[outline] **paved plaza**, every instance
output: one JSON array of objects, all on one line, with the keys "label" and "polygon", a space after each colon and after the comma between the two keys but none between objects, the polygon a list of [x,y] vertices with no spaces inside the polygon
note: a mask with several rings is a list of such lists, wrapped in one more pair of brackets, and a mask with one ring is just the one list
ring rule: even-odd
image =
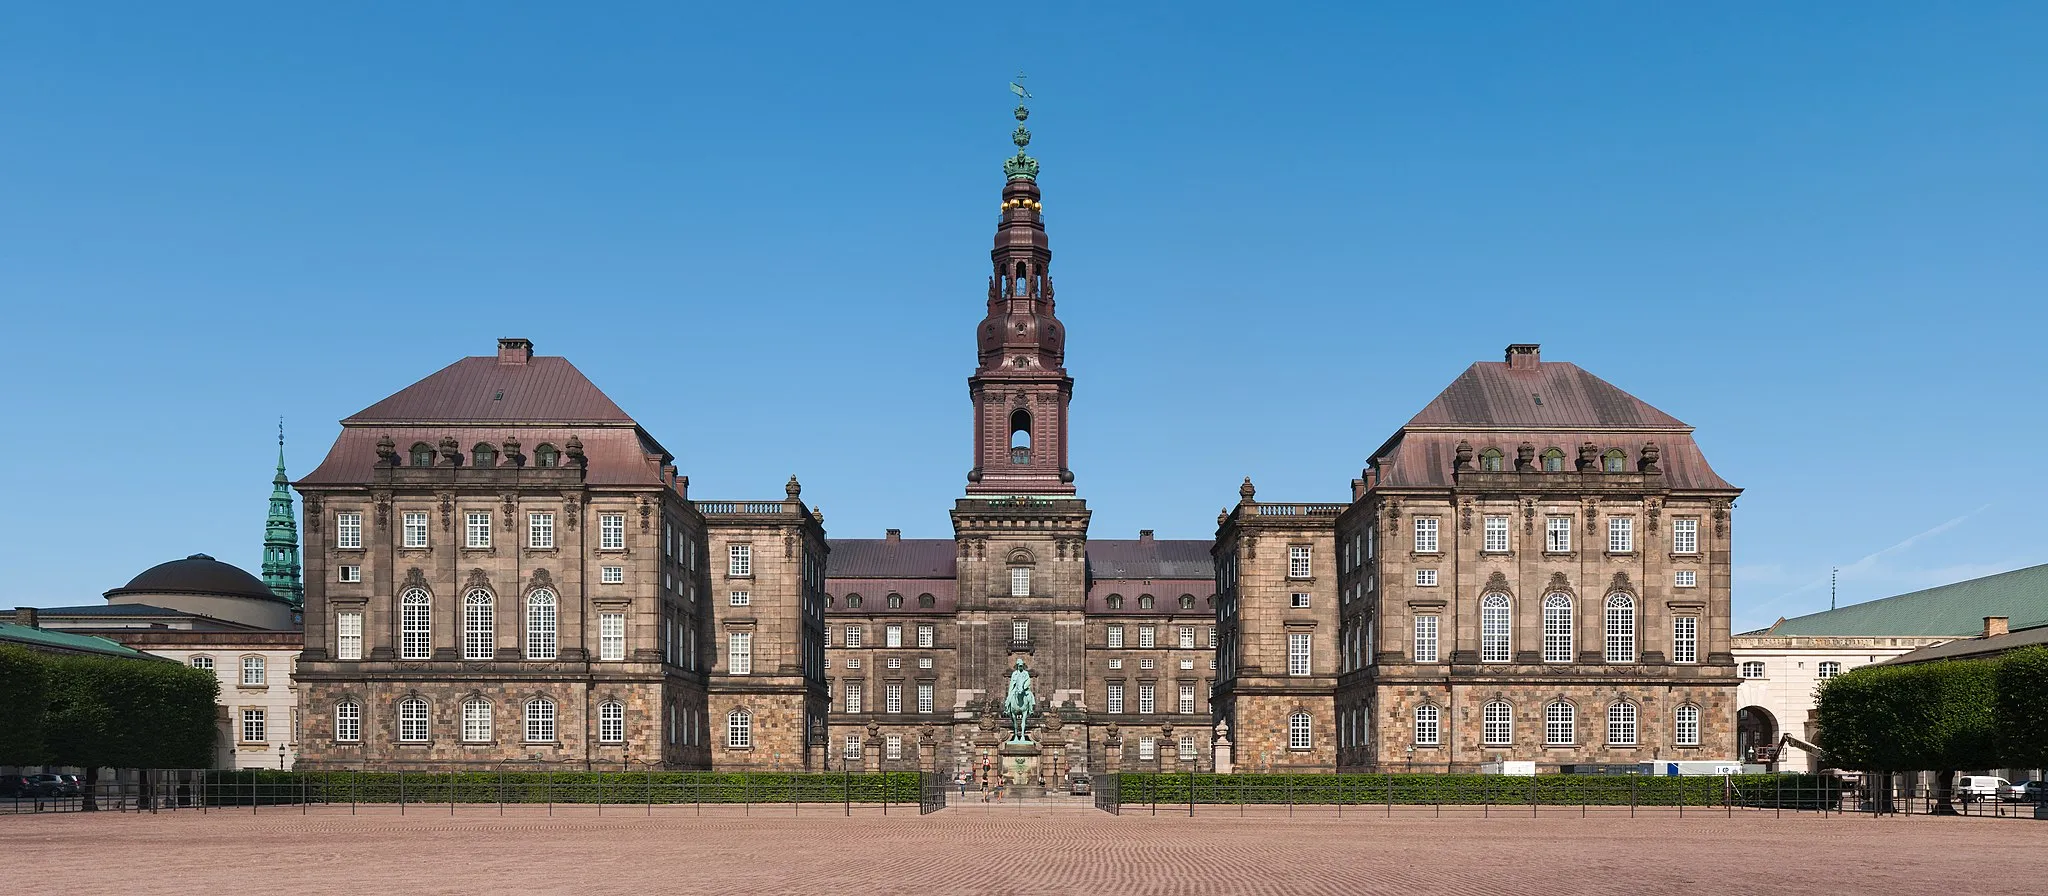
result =
[{"label": "paved plaza", "polygon": [[910,812],[842,817],[725,810],[700,816],[658,808],[655,816],[513,806],[506,815],[466,806],[452,817],[415,808],[349,815],[329,809],[297,811],[0,816],[24,892],[90,894],[261,892],[307,896],[368,893],[475,894],[821,893],[1020,894],[1031,893],[1531,895],[1549,894],[1800,894],[2039,893],[2039,882],[2020,872],[2048,828],[2033,821],[1754,814],[1737,816],[1447,817],[1261,813],[1115,817],[1085,809],[954,809],[922,818]]}]

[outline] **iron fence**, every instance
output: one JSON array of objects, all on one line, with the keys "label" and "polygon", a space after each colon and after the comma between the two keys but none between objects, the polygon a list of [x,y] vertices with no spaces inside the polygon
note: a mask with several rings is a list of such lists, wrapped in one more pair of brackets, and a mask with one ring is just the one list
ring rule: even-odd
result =
[{"label": "iron fence", "polygon": [[1113,773],[1096,776],[1091,783],[1096,807],[1113,815],[1120,815],[1121,801],[1121,775]]}]

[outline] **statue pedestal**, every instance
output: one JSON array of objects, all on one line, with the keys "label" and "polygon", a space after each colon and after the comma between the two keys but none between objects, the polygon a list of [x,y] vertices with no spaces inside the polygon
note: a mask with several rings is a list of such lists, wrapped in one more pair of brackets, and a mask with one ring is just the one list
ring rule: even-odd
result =
[{"label": "statue pedestal", "polygon": [[1031,797],[1043,795],[1043,780],[1041,766],[1042,751],[1040,745],[1034,742],[1005,741],[997,748],[1002,775],[1019,797]]}]

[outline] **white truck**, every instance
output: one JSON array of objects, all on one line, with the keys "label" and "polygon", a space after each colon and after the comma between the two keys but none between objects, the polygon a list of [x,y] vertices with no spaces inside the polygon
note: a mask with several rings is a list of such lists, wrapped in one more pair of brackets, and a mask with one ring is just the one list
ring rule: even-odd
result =
[{"label": "white truck", "polygon": [[1641,774],[1657,776],[1710,776],[1735,775],[1744,773],[1743,764],[1736,760],[1707,760],[1703,761],[1648,761],[1640,763]]},{"label": "white truck", "polygon": [[1480,767],[1480,773],[1487,775],[1522,776],[1535,776],[1535,761],[1520,761],[1502,760],[1482,763]]}]

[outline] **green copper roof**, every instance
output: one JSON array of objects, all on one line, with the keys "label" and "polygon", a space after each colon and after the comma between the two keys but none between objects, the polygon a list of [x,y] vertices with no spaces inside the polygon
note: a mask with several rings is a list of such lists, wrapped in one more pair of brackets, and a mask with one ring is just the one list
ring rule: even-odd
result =
[{"label": "green copper roof", "polygon": [[[1039,162],[1025,153],[1025,148],[1029,145],[1032,135],[1029,129],[1022,123],[1029,118],[1029,108],[1020,103],[1013,111],[1015,117],[1020,123],[1012,134],[1013,143],[1019,148],[1016,155],[1004,162],[1004,168],[1007,178],[1011,180],[1035,180],[1039,170]],[[1020,89],[1020,96],[1026,95]],[[1013,84],[1013,89],[1019,89]]]},{"label": "green copper roof", "polygon": [[1970,636],[1982,633],[1984,616],[2007,616],[2012,630],[2048,623],[2048,564],[2044,564],[1779,621],[1761,634],[1769,636]]},{"label": "green copper roof", "polygon": [[265,530],[262,573],[264,584],[280,598],[290,602],[295,609],[303,605],[303,591],[299,542],[288,477],[285,470],[284,438],[281,423],[278,436],[279,453]]},{"label": "green copper roof", "polygon": [[139,659],[158,659],[150,655],[104,638],[50,630],[10,623],[0,623],[0,642],[11,642],[25,645],[46,647],[72,652],[89,653]]}]

